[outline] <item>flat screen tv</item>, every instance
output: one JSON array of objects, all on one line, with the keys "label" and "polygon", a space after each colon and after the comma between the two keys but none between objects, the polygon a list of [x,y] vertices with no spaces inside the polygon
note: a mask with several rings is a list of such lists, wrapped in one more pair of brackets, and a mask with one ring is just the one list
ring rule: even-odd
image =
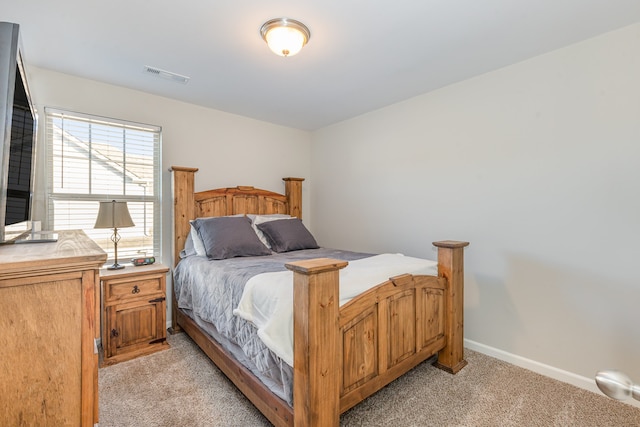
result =
[{"label": "flat screen tv", "polygon": [[24,68],[18,24],[4,22],[0,22],[0,167],[0,243],[13,241],[30,231],[34,177],[34,167],[37,117],[31,99]]}]

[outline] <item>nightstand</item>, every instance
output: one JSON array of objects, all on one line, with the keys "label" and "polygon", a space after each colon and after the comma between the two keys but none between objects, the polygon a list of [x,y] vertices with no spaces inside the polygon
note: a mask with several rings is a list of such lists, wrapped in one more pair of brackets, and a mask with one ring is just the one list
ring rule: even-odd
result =
[{"label": "nightstand", "polygon": [[103,314],[102,325],[102,345],[104,352],[102,366],[109,365],[169,348],[166,338],[166,275],[170,268],[160,264],[141,266],[129,266],[119,270],[100,269],[100,276],[102,295]]}]

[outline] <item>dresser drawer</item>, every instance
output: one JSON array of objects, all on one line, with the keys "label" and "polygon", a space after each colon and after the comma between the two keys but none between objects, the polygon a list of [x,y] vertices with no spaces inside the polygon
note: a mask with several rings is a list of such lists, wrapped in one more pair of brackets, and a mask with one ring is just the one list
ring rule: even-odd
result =
[{"label": "dresser drawer", "polygon": [[105,303],[119,301],[124,299],[128,299],[147,296],[147,295],[156,294],[160,292],[164,292],[162,285],[162,277],[157,275],[153,276],[145,276],[133,278],[115,279],[104,281]]}]

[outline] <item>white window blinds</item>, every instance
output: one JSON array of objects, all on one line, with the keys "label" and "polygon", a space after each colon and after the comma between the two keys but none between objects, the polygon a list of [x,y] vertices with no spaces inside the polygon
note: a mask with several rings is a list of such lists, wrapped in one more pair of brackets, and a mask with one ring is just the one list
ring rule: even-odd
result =
[{"label": "white window blinds", "polygon": [[160,152],[161,131],[159,127],[46,108],[47,169],[48,178],[47,197],[48,227],[55,230],[81,229],[107,252],[112,260],[114,249],[110,238],[113,233],[111,229],[94,229],[100,201],[126,201],[135,227],[117,229],[122,239],[118,242],[118,258],[121,264],[133,257],[144,256],[160,256],[161,229],[160,216]]}]

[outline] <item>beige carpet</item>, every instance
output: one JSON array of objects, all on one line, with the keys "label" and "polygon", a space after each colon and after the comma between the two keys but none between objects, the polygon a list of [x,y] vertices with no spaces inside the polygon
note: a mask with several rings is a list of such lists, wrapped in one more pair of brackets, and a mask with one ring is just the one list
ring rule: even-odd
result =
[{"label": "beige carpet", "polygon": [[[469,365],[456,375],[451,375],[424,363],[341,416],[341,426],[578,426],[582,427],[625,426],[640,426],[640,409],[548,378],[468,349],[465,354]],[[269,422],[261,415],[208,359],[185,334],[169,335],[170,349],[99,370],[100,427],[155,426],[270,426]]]}]

